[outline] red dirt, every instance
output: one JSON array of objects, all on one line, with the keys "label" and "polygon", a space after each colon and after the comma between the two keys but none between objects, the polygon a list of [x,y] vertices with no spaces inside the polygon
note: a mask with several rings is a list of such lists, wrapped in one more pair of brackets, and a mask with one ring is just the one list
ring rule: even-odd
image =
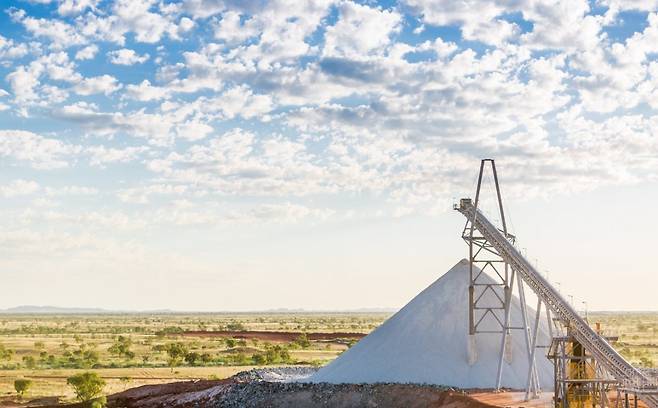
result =
[{"label": "red dirt", "polygon": [[[257,331],[185,331],[181,335],[193,337],[222,337],[240,339],[255,339],[267,341],[282,341],[280,342],[292,341],[298,338],[303,332]],[[306,333],[308,339],[314,341],[323,340],[354,339],[359,340],[367,335],[363,333],[333,333],[311,332]]]},{"label": "red dirt", "polygon": [[[413,385],[399,384],[381,384],[373,387],[366,392],[358,385],[347,385],[323,397],[308,389],[296,389],[269,394],[267,400],[246,405],[257,407],[284,407],[313,408],[319,405],[332,408],[371,406],[383,408],[405,407],[412,408],[430,407],[457,408],[496,408],[496,406],[474,399],[463,393]],[[188,382],[139,387],[108,397],[108,407],[137,408],[164,407],[187,408],[203,406],[217,406],[216,396],[223,394],[222,389],[232,384],[232,379],[220,381],[208,381]]]}]

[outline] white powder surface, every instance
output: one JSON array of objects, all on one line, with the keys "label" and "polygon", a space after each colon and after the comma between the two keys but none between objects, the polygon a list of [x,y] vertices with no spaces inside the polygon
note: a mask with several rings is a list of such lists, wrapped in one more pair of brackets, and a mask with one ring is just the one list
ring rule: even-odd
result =
[{"label": "white powder surface", "polygon": [[[469,366],[467,356],[468,334],[468,303],[469,265],[467,260],[462,260],[408,303],[379,327],[329,364],[310,377],[309,382],[348,383],[374,383],[383,382],[432,384],[466,388],[494,388],[501,344],[501,333],[485,333],[476,335],[478,360]],[[529,363],[525,336],[522,330],[512,330],[510,345],[512,360],[504,363],[502,382],[503,387],[515,389],[525,389]],[[536,358],[541,389],[553,390],[553,365],[545,356],[547,348],[538,348]],[[515,296],[512,303],[511,320],[513,326],[521,326],[522,318],[519,299]],[[537,345],[547,346],[550,341],[547,332],[547,321],[543,313]],[[528,307],[528,317],[534,320],[535,311]]]}]

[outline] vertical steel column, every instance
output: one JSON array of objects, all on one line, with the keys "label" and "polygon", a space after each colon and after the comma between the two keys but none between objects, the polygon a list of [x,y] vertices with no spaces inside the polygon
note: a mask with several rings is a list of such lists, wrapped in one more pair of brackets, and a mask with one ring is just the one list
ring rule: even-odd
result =
[{"label": "vertical steel column", "polygon": [[[486,168],[490,164],[496,193],[497,207],[502,225],[499,231],[503,233],[506,239],[513,242],[514,237],[508,233],[497,169],[493,159],[482,159],[480,165],[474,202],[467,201],[474,206],[474,211],[470,212],[462,236],[469,246],[469,332],[467,348],[468,364],[474,364],[477,360],[477,353],[476,334],[481,333],[501,333],[500,353],[495,383],[496,390],[501,387],[505,360],[511,362],[513,357],[510,339],[512,334],[512,329],[523,329],[528,337],[528,318],[524,319],[524,327],[513,327],[511,320],[511,306],[515,284],[514,279],[519,274],[513,268],[510,272],[510,265],[490,242],[476,230],[475,225],[480,222],[478,212],[481,202],[482,185]],[[537,375],[534,370],[533,386],[538,386]],[[484,272],[489,272],[496,282],[492,282]],[[475,263],[482,264],[480,270],[476,270]],[[528,357],[531,351],[526,346]],[[495,306],[490,302],[495,299]],[[465,203],[460,202],[460,206]]]},{"label": "vertical steel column", "polygon": [[537,343],[538,332],[541,315],[541,311],[542,301],[539,297],[537,305],[536,317],[533,336],[532,344],[531,357],[531,363],[528,370],[528,377],[526,389],[525,399],[528,400],[529,398],[530,390],[532,379],[532,373],[535,366],[535,355]]},{"label": "vertical steel column", "polygon": [[509,321],[510,319],[512,292],[514,284],[514,275],[516,271],[512,270],[512,279],[509,288],[506,285],[505,290],[505,327],[503,329],[501,343],[501,350],[499,358],[497,373],[496,386],[496,390],[500,389],[502,378],[503,363],[504,359],[507,337],[509,334]]},{"label": "vertical steel column", "polygon": [[[526,343],[526,347],[528,360],[528,364],[532,366],[531,354],[532,350],[531,347],[531,335],[529,329],[529,325],[527,308],[527,304],[525,296],[525,292],[522,278],[520,274],[517,275],[518,284],[519,298],[519,302],[521,310],[525,343]],[[532,377],[535,389],[538,389],[539,385],[539,381],[536,366],[533,366],[533,373]]]},{"label": "vertical steel column", "polygon": [[[473,236],[475,221],[476,221],[477,211],[474,211],[471,221],[469,236],[469,272],[470,276],[469,295],[469,334],[474,335],[476,331],[475,324],[475,317],[474,302],[475,304],[474,293],[475,289],[474,284],[473,266],[475,254],[473,248]],[[478,207],[479,199],[485,161],[482,159],[480,167],[474,205],[477,210]]]}]

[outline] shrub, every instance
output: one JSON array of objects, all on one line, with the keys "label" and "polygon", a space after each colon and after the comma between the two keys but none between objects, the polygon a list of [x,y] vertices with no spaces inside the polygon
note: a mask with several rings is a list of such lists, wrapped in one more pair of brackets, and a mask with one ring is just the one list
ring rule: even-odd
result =
[{"label": "shrub", "polygon": [[105,407],[107,403],[107,399],[105,396],[101,396],[90,401],[90,405],[89,403],[90,408],[103,408]]},{"label": "shrub", "polygon": [[245,331],[245,327],[242,323],[238,322],[232,322],[228,324],[227,325],[227,329],[230,331]]},{"label": "shrub", "polygon": [[30,369],[34,369],[36,366],[36,359],[33,357],[35,356],[23,356],[22,359],[23,363],[25,364],[26,368]]},{"label": "shrub", "polygon": [[0,360],[11,360],[14,354],[14,350],[8,349],[3,346],[5,345],[0,344]]},{"label": "shrub", "polygon": [[172,371],[175,366],[179,365],[181,361],[188,353],[187,347],[182,343],[170,343],[165,346],[165,349],[169,357],[168,361],[168,365],[171,367]]},{"label": "shrub", "polygon": [[195,352],[189,352],[191,353],[187,353],[184,358],[187,363],[192,366],[196,365],[196,363],[200,358],[201,357],[199,353]]},{"label": "shrub", "polygon": [[134,358],[135,354],[129,349],[132,345],[132,340],[128,337],[123,336],[119,335],[116,339],[114,343],[108,348],[108,352],[114,355],[121,356],[126,357],[124,358],[130,359]]},{"label": "shrub", "polygon": [[301,348],[305,349],[309,347],[311,343],[310,342],[306,333],[302,333],[295,339],[294,343],[300,346]]},{"label": "shrub", "polygon": [[95,373],[91,372],[80,373],[67,379],[67,384],[73,388],[77,398],[81,401],[86,402],[99,397],[102,392],[106,382]]},{"label": "shrub", "polygon": [[252,355],[253,364],[258,365],[263,365],[267,364],[267,360],[264,354],[256,353]]},{"label": "shrub", "polygon": [[181,327],[175,326],[168,326],[159,331],[158,330],[155,334],[160,337],[168,335],[177,335],[183,333],[184,331]]},{"label": "shrub", "polygon": [[14,387],[19,397],[22,398],[24,395],[32,385],[33,384],[31,380],[27,379],[16,379],[14,382]]}]

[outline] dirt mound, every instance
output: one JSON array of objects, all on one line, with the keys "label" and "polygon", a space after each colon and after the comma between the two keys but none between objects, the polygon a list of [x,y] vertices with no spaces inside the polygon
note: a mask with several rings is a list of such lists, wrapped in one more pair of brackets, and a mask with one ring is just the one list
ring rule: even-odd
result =
[{"label": "dirt mound", "polygon": [[108,407],[142,408],[153,407],[189,408],[194,407],[273,407],[315,407],[319,406],[336,408],[373,406],[382,407],[439,407],[462,408],[487,408],[495,406],[477,401],[460,392],[448,390],[440,387],[402,384],[318,384],[262,382],[237,382],[233,380],[227,380],[223,382],[215,381],[176,383],[167,385],[142,387],[112,396],[108,399]]},{"label": "dirt mound", "polygon": [[186,331],[180,334],[185,336],[198,337],[222,337],[240,339],[255,339],[267,341],[277,341],[286,342],[298,339],[302,334],[306,334],[307,338],[314,341],[325,340],[348,339],[361,339],[367,335],[363,333],[348,333],[336,332],[332,333],[320,332],[291,332],[257,331]]},{"label": "dirt mound", "polygon": [[180,382],[165,384],[147,385],[134,388],[125,391],[108,397],[108,406],[113,407],[154,407],[163,402],[169,400],[175,403],[173,406],[187,406],[185,405],[176,405],[176,401],[183,399],[186,396],[194,395],[196,393],[202,393],[214,387],[219,387],[236,382],[231,378],[223,380],[204,380]]}]

